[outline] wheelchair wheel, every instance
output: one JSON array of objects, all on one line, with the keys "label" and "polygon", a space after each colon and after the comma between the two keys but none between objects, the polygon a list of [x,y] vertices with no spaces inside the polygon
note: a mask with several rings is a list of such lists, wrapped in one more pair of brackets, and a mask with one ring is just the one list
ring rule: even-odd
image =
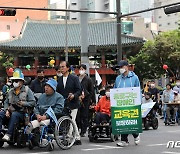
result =
[{"label": "wheelchair wheel", "polygon": [[18,148],[22,148],[26,147],[26,138],[25,134],[19,134],[18,138],[17,136],[17,140],[16,143],[17,141],[17,146]]},{"label": "wheelchair wheel", "polygon": [[152,121],[152,127],[153,129],[157,129],[158,127],[158,119],[156,118],[155,117]]},{"label": "wheelchair wheel", "polygon": [[72,145],[73,147],[73,145],[75,141],[75,125],[71,118],[67,116],[65,116],[61,117],[58,121],[58,123],[55,127],[55,137],[57,145],[62,149],[69,149]]},{"label": "wheelchair wheel", "polygon": [[0,141],[0,146],[1,148],[4,144],[4,142],[2,141]]}]

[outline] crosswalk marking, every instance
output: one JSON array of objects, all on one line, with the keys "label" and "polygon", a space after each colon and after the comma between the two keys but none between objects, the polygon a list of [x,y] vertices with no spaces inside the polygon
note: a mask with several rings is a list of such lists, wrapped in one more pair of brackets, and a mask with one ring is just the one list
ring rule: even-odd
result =
[{"label": "crosswalk marking", "polygon": [[95,146],[95,148],[84,149],[80,149],[83,151],[87,151],[100,150],[114,149],[122,148],[123,147],[112,146],[102,145],[92,144],[89,146]]}]

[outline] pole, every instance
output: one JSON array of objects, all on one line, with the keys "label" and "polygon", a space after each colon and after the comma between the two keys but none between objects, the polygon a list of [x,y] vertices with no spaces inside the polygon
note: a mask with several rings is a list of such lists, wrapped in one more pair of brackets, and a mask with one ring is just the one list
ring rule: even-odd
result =
[{"label": "pole", "polygon": [[[65,23],[65,60],[68,61],[68,41],[67,28],[67,12],[66,10],[65,16],[66,16]],[[66,4],[66,8],[67,10],[67,0],[66,1],[65,6]]]},{"label": "pole", "polygon": [[[88,41],[88,13],[85,13],[81,12],[80,15],[80,24],[81,40],[81,64],[85,64],[87,67],[86,73],[89,75],[89,64],[88,49],[89,44]],[[80,4],[79,2],[80,6],[80,10],[87,10],[87,0],[79,0]]]},{"label": "pole", "polygon": [[116,4],[117,18],[117,64],[121,59],[122,61],[123,56],[122,58],[122,47],[121,32],[121,23],[122,25],[121,18],[121,5],[120,1],[122,0],[116,0]]}]

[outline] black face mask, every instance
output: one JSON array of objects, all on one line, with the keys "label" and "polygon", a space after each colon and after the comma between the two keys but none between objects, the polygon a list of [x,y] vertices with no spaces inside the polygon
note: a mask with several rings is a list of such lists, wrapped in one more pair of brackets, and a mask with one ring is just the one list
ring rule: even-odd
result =
[{"label": "black face mask", "polygon": [[37,78],[40,80],[41,80],[45,77],[43,76],[38,76]]}]

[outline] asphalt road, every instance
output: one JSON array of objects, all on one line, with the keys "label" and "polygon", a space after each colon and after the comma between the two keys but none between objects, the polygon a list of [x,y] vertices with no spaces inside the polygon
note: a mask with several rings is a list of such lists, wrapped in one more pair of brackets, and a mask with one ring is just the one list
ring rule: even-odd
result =
[{"label": "asphalt road", "polygon": [[71,149],[67,150],[62,150],[55,144],[55,150],[50,152],[46,150],[48,149],[42,148],[43,149],[37,148],[32,149],[34,150],[30,150],[27,148],[19,149],[15,146],[10,146],[6,144],[0,149],[0,154],[40,154],[38,153],[45,154],[49,154],[47,153],[55,154],[59,153],[64,154],[107,154],[115,153],[120,154],[175,154],[180,154],[180,148],[167,148],[166,146],[168,141],[180,141],[180,126],[176,125],[170,126],[166,126],[164,125],[162,120],[159,120],[159,128],[156,130],[151,129],[147,131],[143,131],[141,135],[141,143],[137,146],[134,145],[134,141],[132,136],[130,135],[129,134],[129,139],[130,145],[127,147],[117,147],[116,144],[119,141],[113,142],[111,142],[108,140],[99,141],[95,143],[90,143],[87,137],[82,138],[82,145],[78,146],[73,146]]}]

